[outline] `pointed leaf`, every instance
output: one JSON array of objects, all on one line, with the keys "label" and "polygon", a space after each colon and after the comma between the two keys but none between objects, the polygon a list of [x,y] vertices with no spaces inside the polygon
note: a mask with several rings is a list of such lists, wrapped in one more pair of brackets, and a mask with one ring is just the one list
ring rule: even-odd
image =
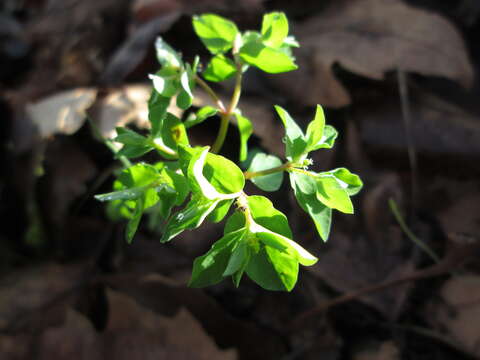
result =
[{"label": "pointed leaf", "polygon": [[276,291],[291,291],[295,285],[298,275],[298,263],[295,259],[288,255],[271,247],[262,246],[258,252],[253,254],[245,270],[247,274],[250,278],[264,289]]},{"label": "pointed leaf", "polygon": [[288,112],[281,107],[276,104],[275,108],[283,123],[286,131],[286,157],[291,160],[295,161],[304,153],[307,145],[303,132],[296,122],[292,119]]},{"label": "pointed leaf", "polygon": [[322,141],[325,125],[325,118],[323,110],[321,106],[317,105],[315,117],[313,121],[308,125],[306,134],[307,146],[307,151],[310,151],[310,149],[314,149],[318,143]]},{"label": "pointed leaf", "polygon": [[213,244],[212,248],[204,255],[196,258],[194,262],[191,279],[190,280],[188,286],[193,287],[203,287],[216,284],[224,279],[225,277],[224,273],[227,267],[232,254],[232,250],[236,242],[240,241],[245,234],[244,230],[228,234]]},{"label": "pointed leaf", "polygon": [[167,224],[163,235],[160,241],[166,243],[185,230],[189,230],[194,229],[200,226],[208,215],[213,211],[219,202],[219,199],[211,200],[196,196],[192,198],[186,207],[171,217]]},{"label": "pointed leaf", "polygon": [[182,64],[179,54],[175,51],[160,37],[158,37],[155,43],[156,52],[158,61],[164,67],[181,68]]},{"label": "pointed leaf", "polygon": [[143,212],[145,207],[145,203],[143,197],[141,197],[136,201],[136,205],[135,210],[132,217],[127,224],[126,230],[125,234],[127,243],[131,243],[136,232],[138,228]]},{"label": "pointed leaf", "polygon": [[304,211],[308,213],[314,222],[317,230],[321,238],[325,241],[327,241],[329,235],[331,224],[331,214],[332,210],[328,207],[321,203],[318,199],[315,193],[311,194],[304,193],[300,188],[296,181],[297,177],[297,173],[290,173],[290,177],[291,185],[294,191],[295,196],[299,204]]}]

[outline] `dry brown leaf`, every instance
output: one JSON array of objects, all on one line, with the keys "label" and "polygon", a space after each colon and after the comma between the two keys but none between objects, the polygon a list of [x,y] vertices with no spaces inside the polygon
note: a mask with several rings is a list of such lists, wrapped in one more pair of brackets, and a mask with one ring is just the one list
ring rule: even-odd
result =
[{"label": "dry brown leaf", "polygon": [[78,88],[73,90],[64,91],[40,100],[34,103],[26,105],[26,112],[38,129],[41,137],[46,138],[56,134],[65,134],[69,135],[74,133],[84,124],[85,118],[85,111],[93,104],[98,90],[90,88]]},{"label": "dry brown leaf", "polygon": [[321,104],[326,106],[341,107],[349,104],[351,99],[347,91],[332,73],[332,66],[337,62],[344,68],[359,75],[374,79],[382,79],[385,73],[399,68],[424,75],[444,77],[468,87],[472,84],[474,72],[461,36],[455,27],[444,17],[427,11],[412,7],[399,0],[353,0],[333,2],[333,6],[320,15],[308,20],[297,28],[296,34],[302,46],[295,53],[299,60],[300,70],[284,75],[276,80],[285,91],[296,100],[307,105]]},{"label": "dry brown leaf", "polygon": [[444,332],[459,344],[463,345],[467,351],[472,352],[476,357],[480,356],[480,323],[476,320],[480,318],[480,277],[476,275],[463,275],[450,278],[443,286],[440,292],[440,298],[430,304],[426,316],[426,320],[439,330]]},{"label": "dry brown leaf", "polygon": [[47,360],[51,359],[62,360],[102,360],[101,349],[97,333],[90,321],[80,314],[72,309],[67,310],[65,323],[61,326],[46,329],[40,336],[39,343],[37,350],[38,354],[37,360]]},{"label": "dry brown leaf", "polygon": [[136,85],[130,85],[111,91],[108,95],[97,102],[92,117],[97,124],[99,130],[104,137],[109,138],[116,136],[115,128],[118,126],[124,126],[133,121],[139,128],[145,128],[149,126],[148,117],[148,102],[151,91],[151,86],[147,85],[138,84]]},{"label": "dry brown leaf", "polygon": [[[478,156],[480,152],[480,119],[456,106],[432,95],[421,93],[413,93],[411,99],[412,118],[411,131],[415,148],[419,154],[424,154],[428,155],[435,154],[441,155],[440,164],[445,161],[445,154],[452,157],[456,165],[458,161],[457,156]],[[373,107],[357,109],[353,115],[356,121],[361,122],[361,136],[364,143],[373,146],[377,149],[397,151],[406,151],[406,143],[405,130],[399,104],[398,99],[390,98]]]},{"label": "dry brown leaf", "polygon": [[387,341],[376,345],[369,349],[362,350],[357,353],[353,356],[353,360],[400,360],[400,352],[396,345],[391,341]]},{"label": "dry brown leaf", "polygon": [[[85,271],[84,267],[80,265],[61,266],[52,264],[31,268],[22,272],[17,272],[3,279],[0,283],[0,330],[5,330],[12,327],[19,328],[25,325],[28,317],[35,314],[46,316],[44,307],[49,305],[58,300],[58,297],[66,296],[69,291],[77,285]],[[40,319],[46,322],[47,318]]]},{"label": "dry brown leaf", "polygon": [[[107,294],[110,307],[107,334],[113,335],[125,332],[149,335],[157,338],[156,342],[149,345],[150,350],[155,349],[161,354],[165,352],[176,354],[190,358],[210,360],[221,359],[232,360],[237,358],[235,350],[219,350],[213,341],[207,334],[195,318],[185,309],[181,309],[175,317],[169,318],[159,315],[141,306],[128,296],[112,290],[108,290]],[[141,359],[142,349],[136,348],[137,352],[130,348],[131,359]],[[112,349],[114,354],[121,355],[124,345],[118,342],[114,343],[122,348]],[[127,359],[128,357],[120,355],[121,357],[114,356],[115,359]]]}]

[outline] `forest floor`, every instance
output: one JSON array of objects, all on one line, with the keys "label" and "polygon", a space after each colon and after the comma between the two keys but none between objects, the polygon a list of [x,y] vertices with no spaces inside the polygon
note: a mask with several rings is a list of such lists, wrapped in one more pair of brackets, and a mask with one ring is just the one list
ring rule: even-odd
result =
[{"label": "forest floor", "polygon": [[[0,128],[2,168],[0,182],[0,360],[55,359],[210,359],[434,360],[451,359],[480,359],[480,115],[480,41],[480,4],[475,0],[440,2],[432,0],[344,0],[340,1],[228,0],[4,0],[0,6]],[[151,88],[147,75],[158,70],[153,43],[159,35],[191,61],[195,54],[208,55],[192,31],[190,15],[211,12],[233,19],[243,29],[258,28],[264,11],[284,10],[301,45],[295,53],[300,70],[273,76],[249,70],[239,107],[253,121],[256,131],[250,145],[282,157],[283,151],[281,122],[274,115],[272,104],[284,105],[304,125],[313,117],[315,103],[325,107],[327,122],[340,130],[335,150],[317,152],[313,162],[318,171],[346,166],[362,178],[366,187],[354,198],[355,216],[334,212],[332,233],[328,242],[322,244],[309,218],[300,211],[286,184],[269,198],[286,214],[299,242],[320,258],[316,266],[303,270],[292,293],[267,292],[245,278],[237,289],[228,281],[206,289],[186,288],[194,258],[204,253],[222,232],[218,226],[209,226],[186,234],[170,244],[159,244],[159,235],[143,222],[132,246],[124,243],[124,222],[113,222],[92,195],[112,190],[113,172],[120,166],[107,147],[92,134],[85,111],[105,136],[111,136],[115,126],[127,124],[142,131],[146,125],[146,107]],[[219,123],[216,119],[197,127],[193,142],[211,145]],[[235,158],[238,142],[235,128],[230,129],[223,155]],[[207,104],[207,97],[199,91],[195,108]],[[232,83],[215,88],[225,96],[231,91]],[[262,193],[249,184],[249,193]]]}]

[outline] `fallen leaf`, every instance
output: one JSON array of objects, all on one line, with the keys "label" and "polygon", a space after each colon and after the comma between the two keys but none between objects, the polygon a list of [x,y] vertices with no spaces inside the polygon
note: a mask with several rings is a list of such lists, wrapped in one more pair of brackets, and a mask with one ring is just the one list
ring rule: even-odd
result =
[{"label": "fallen leaf", "polygon": [[[229,314],[213,299],[199,289],[188,288],[182,283],[177,283],[158,274],[152,274],[147,276],[125,275],[109,276],[102,279],[105,284],[127,294],[139,304],[159,314],[171,316],[178,313],[181,308],[185,308],[200,322],[202,326],[215,340],[223,348],[237,347],[240,357],[255,360],[270,358],[276,358],[285,353],[285,347],[278,335],[266,329],[258,327],[254,324],[234,317]],[[122,318],[127,317],[120,311],[118,315]],[[260,338],[262,346],[258,346]],[[123,319],[118,321],[131,321]]]},{"label": "fallen leaf", "polygon": [[381,343],[370,346],[368,349],[364,349],[359,351],[353,356],[353,360],[400,360],[400,352],[397,346],[391,341],[386,341]]},{"label": "fallen leaf", "polygon": [[39,135],[43,138],[47,138],[56,134],[64,134],[69,135],[74,133],[84,124],[85,118],[85,112],[93,103],[96,97],[97,90],[90,88],[77,88],[77,89],[61,92],[32,103],[26,105],[26,112],[38,129]]},{"label": "fallen leaf", "polygon": [[118,126],[124,126],[130,123],[133,123],[140,128],[145,128],[149,127],[148,112],[148,102],[151,92],[151,85],[136,84],[134,85],[129,85],[118,88],[111,91],[104,97],[97,101],[91,111],[91,118],[96,124],[103,137],[110,138],[116,136],[115,128]]},{"label": "fallen leaf", "polygon": [[67,310],[65,323],[60,326],[48,328],[40,335],[38,342],[39,344],[36,350],[38,354],[37,360],[47,360],[51,359],[62,360],[102,360],[101,345],[98,340],[98,335],[90,321],[81,314],[72,309]]},{"label": "fallen leaf", "polygon": [[278,77],[274,81],[291,97],[300,103],[307,105],[321,104],[332,107],[342,107],[351,103],[351,98],[344,86],[334,76],[332,66],[337,63],[345,69],[361,76],[379,80],[383,78],[386,72],[400,68],[405,71],[430,76],[444,77],[467,87],[472,85],[474,73],[465,45],[459,32],[449,21],[440,15],[410,6],[399,0],[354,0],[333,2],[331,7],[318,16],[313,17],[297,27],[295,33],[302,47],[295,51],[301,69]]},{"label": "fallen leaf", "polygon": [[[85,271],[85,267],[81,265],[62,266],[53,264],[49,264],[38,267],[34,267],[22,271],[18,271],[2,279],[0,283],[0,330],[14,329],[28,327],[31,329],[35,327],[28,320],[39,320],[41,324],[49,322],[46,310],[53,302],[57,301],[63,296],[68,298],[68,294],[80,281]],[[59,302],[56,307],[61,307]],[[34,315],[40,315],[40,319]]]},{"label": "fallen leaf", "polygon": [[[414,147],[419,154],[432,155],[430,154],[441,155],[441,166],[447,160],[445,156],[451,157],[451,162],[458,168],[458,156],[472,157],[480,155],[480,119],[458,107],[432,95],[420,92],[414,92],[411,97],[411,130]],[[390,98],[372,106],[359,108],[352,115],[357,122],[361,122],[361,137],[364,143],[378,149],[394,151],[406,151],[407,144],[404,125],[398,99]]]},{"label": "fallen leaf", "polygon": [[30,344],[32,340],[30,335],[20,335],[10,336],[0,335],[0,353],[2,356],[2,360],[27,360],[32,358],[30,348],[27,344]]},{"label": "fallen leaf", "polygon": [[480,356],[480,323],[474,320],[480,318],[480,277],[472,274],[451,277],[442,287],[439,292],[439,297],[429,304],[424,318],[437,329],[450,337],[456,342],[464,347],[468,351],[476,356]]},{"label": "fallen leaf", "polygon": [[[219,350],[213,341],[205,332],[198,322],[186,309],[181,309],[172,319],[157,314],[141,306],[131,297],[109,289],[107,295],[109,306],[109,319],[106,332],[107,336],[115,337],[123,332],[127,332],[132,335],[128,343],[132,344],[143,335],[148,335],[147,339],[153,336],[158,339],[145,349],[138,346],[126,350],[124,345],[117,341],[113,342],[114,346],[112,358],[119,359],[144,359],[141,354],[152,356],[152,352],[158,352],[163,355],[162,352],[170,353],[172,358],[177,358],[171,355],[178,354],[187,359],[191,358],[208,360],[221,359],[232,360],[237,358],[235,350]],[[162,355],[160,358],[169,358]],[[150,359],[155,357],[146,357]]]}]

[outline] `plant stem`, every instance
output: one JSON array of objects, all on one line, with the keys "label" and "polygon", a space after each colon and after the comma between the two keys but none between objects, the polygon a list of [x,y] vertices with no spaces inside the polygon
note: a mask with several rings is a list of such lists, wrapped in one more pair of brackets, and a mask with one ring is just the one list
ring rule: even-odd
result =
[{"label": "plant stem", "polygon": [[262,176],[284,171],[288,169],[292,168],[292,163],[288,162],[286,163],[276,167],[264,170],[259,171],[251,172],[248,171],[244,172],[245,179],[249,179]]},{"label": "plant stem", "polygon": [[204,89],[211,98],[222,113],[226,113],[226,109],[222,101],[215,92],[199,75],[195,75],[195,80],[198,85]]},{"label": "plant stem", "polygon": [[388,201],[389,206],[394,216],[401,228],[410,240],[413,242],[427,254],[436,262],[439,263],[440,259],[438,255],[425,243],[418,238],[410,229],[405,222],[398,208],[396,203],[392,197]]},{"label": "plant stem", "polygon": [[237,64],[236,83],[228,109],[222,113],[220,126],[218,134],[216,140],[212,146],[211,153],[218,153],[223,145],[225,140],[228,129],[230,118],[232,114],[235,110],[238,104],[240,98],[241,92],[242,72],[241,65],[238,61]]}]

